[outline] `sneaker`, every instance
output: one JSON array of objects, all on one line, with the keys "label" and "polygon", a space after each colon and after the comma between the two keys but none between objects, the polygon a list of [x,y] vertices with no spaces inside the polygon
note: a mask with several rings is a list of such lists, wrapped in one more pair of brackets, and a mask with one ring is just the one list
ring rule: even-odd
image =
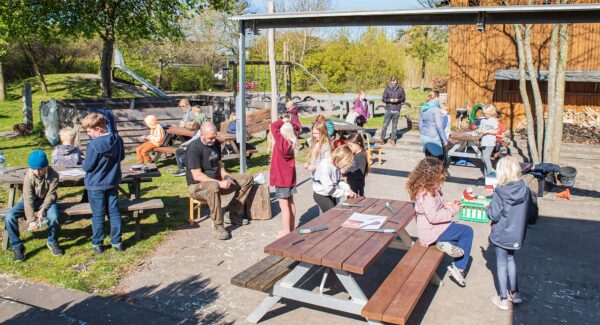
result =
[{"label": "sneaker", "polygon": [[514,304],[520,304],[524,301],[522,297],[518,291],[517,292],[513,292],[507,291],[507,293],[508,301],[512,302]]},{"label": "sneaker", "polygon": [[437,242],[436,244],[436,248],[441,251],[452,257],[456,258],[461,257],[465,254],[464,253],[463,249],[448,242]]},{"label": "sneaker", "polygon": [[177,170],[176,172],[172,173],[172,176],[178,177],[182,176],[185,176],[186,175],[186,171],[181,169]]},{"label": "sneaker", "polygon": [[396,144],[396,141],[395,140],[391,140],[390,143],[390,144],[393,148]]},{"label": "sneaker", "polygon": [[448,272],[450,272],[450,277],[452,277],[459,285],[463,287],[466,286],[466,281],[463,274],[463,271],[459,269],[453,264],[452,264],[447,267]]},{"label": "sneaker", "polygon": [[47,245],[53,256],[60,256],[64,255],[64,251],[60,248],[58,244],[48,242]]},{"label": "sneaker", "polygon": [[17,248],[14,248],[13,251],[14,254],[13,259],[14,262],[20,262],[25,260],[25,249],[24,245],[22,245]]},{"label": "sneaker", "polygon": [[93,245],[93,249],[94,253],[98,254],[102,254],[104,251],[104,249],[102,245]]},{"label": "sneaker", "polygon": [[231,238],[231,236],[225,229],[223,225],[216,225],[215,227],[214,225],[215,234],[216,238],[220,240],[227,240]]},{"label": "sneaker", "polygon": [[124,250],[124,245],[121,243],[117,244],[111,244],[112,248],[116,250],[118,252],[123,252]]},{"label": "sneaker", "polygon": [[493,304],[500,309],[505,311],[510,309],[510,305],[508,299],[503,299],[497,295],[491,298]]},{"label": "sneaker", "polygon": [[225,218],[225,222],[231,224],[238,226],[241,226],[249,224],[249,220],[238,214],[237,213],[229,212],[228,214],[228,218]]}]

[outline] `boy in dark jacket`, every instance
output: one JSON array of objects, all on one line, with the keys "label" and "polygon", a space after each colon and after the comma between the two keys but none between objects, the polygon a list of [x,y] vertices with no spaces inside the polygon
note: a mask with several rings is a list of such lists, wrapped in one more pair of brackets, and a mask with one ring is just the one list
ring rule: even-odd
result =
[{"label": "boy in dark jacket", "polygon": [[85,159],[81,167],[87,172],[84,179],[85,187],[88,193],[90,205],[92,212],[92,228],[93,232],[92,239],[93,248],[96,253],[103,253],[104,228],[104,218],[107,212],[109,216],[111,244],[118,252],[124,249],[122,242],[122,225],[120,213],[118,207],[118,186],[121,180],[121,162],[125,156],[122,138],[114,132],[108,132],[105,118],[101,114],[93,113],[86,116],[83,120],[82,125],[91,139],[87,147]]},{"label": "boy in dark jacket", "polygon": [[385,142],[386,131],[391,120],[392,123],[391,140],[390,144],[395,145],[397,137],[397,128],[399,113],[402,105],[405,101],[405,93],[403,88],[398,85],[397,77],[393,76],[390,80],[390,84],[385,89],[381,100],[386,104],[384,120],[381,132],[381,140]]},{"label": "boy in dark jacket", "polygon": [[[503,310],[509,310],[509,303],[518,304],[523,302],[518,290],[516,267],[514,256],[515,252],[521,248],[525,237],[527,221],[534,207],[530,190],[520,178],[521,174],[519,164],[513,156],[508,156],[499,160],[497,167],[497,176],[498,186],[493,194],[492,201],[486,210],[489,218],[493,223],[489,240],[495,247],[497,263],[497,274],[499,295],[492,298],[492,302],[499,308]],[[508,292],[507,279],[510,283],[510,290]]]}]

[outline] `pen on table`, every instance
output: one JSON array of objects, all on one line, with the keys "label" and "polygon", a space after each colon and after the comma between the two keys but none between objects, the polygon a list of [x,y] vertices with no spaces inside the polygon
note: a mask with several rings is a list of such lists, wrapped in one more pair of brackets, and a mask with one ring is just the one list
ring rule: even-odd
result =
[{"label": "pen on table", "polygon": [[301,238],[291,243],[290,246],[292,246],[305,240],[305,238]]},{"label": "pen on table", "polygon": [[312,227],[304,229],[300,229],[298,232],[301,234],[307,234],[315,232],[323,231],[328,229],[327,226],[314,226],[316,227]]},{"label": "pen on table", "polygon": [[391,206],[390,202],[386,202],[385,206],[390,212],[394,214],[398,212]]},{"label": "pen on table", "polygon": [[373,232],[388,233],[396,233],[396,230],[394,229],[365,229],[365,231]]}]

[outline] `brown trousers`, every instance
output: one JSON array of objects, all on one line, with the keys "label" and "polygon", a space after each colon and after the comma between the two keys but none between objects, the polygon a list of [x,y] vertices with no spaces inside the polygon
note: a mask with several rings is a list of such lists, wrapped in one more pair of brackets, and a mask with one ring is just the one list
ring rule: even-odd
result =
[{"label": "brown trousers", "polygon": [[145,162],[150,163],[152,162],[152,158],[148,155],[148,151],[158,147],[153,143],[149,141],[147,141],[136,148],[137,162],[141,164]]},{"label": "brown trousers", "polygon": [[228,189],[220,189],[217,182],[201,182],[197,184],[193,184],[189,186],[189,192],[191,197],[200,200],[206,201],[209,207],[212,221],[214,226],[223,224],[223,213],[221,207],[221,196],[233,193],[235,193],[228,207],[230,212],[234,212],[241,216],[244,212],[244,205],[253,184],[253,178],[251,175],[241,174],[235,174],[231,177],[238,183],[238,186],[233,186]]}]

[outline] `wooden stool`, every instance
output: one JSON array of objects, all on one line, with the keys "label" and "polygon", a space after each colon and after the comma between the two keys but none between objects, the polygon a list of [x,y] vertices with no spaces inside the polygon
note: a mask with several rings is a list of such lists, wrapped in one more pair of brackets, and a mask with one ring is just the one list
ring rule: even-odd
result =
[{"label": "wooden stool", "polygon": [[207,204],[207,202],[203,200],[198,200],[191,197],[189,199],[189,221],[190,225],[194,225],[194,221],[196,216],[196,210],[197,212],[197,219],[200,220],[201,216],[201,208],[202,204]]},{"label": "wooden stool", "polygon": [[383,148],[373,143],[372,143],[370,134],[367,132],[362,132],[360,133],[365,143],[368,162],[369,166],[373,163],[373,159],[377,157],[378,163],[380,167],[382,163],[382,150]]}]

